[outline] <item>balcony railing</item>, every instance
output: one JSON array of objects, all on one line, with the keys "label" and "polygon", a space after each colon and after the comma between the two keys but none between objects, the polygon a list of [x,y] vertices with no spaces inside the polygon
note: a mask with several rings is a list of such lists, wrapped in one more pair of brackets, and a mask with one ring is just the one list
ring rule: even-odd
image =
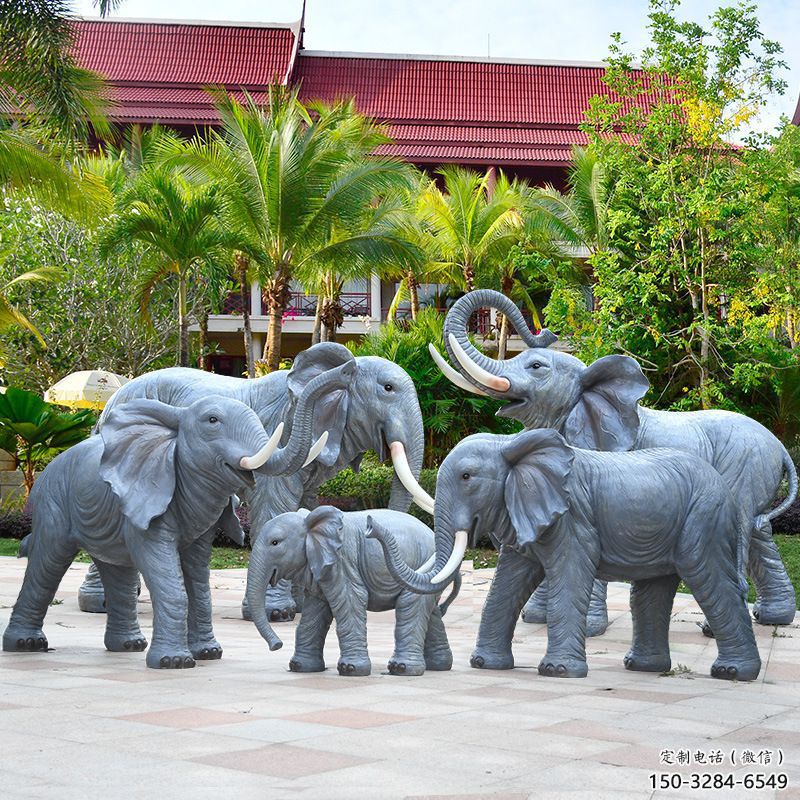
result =
[{"label": "balcony railing", "polygon": [[[343,292],[339,298],[343,309],[344,316],[352,318],[371,316],[371,295],[367,292]],[[314,317],[316,312],[317,295],[307,295],[302,292],[293,292],[285,314],[290,317],[305,316]],[[225,315],[241,315],[243,311],[241,294],[237,291],[228,295],[223,302],[221,312]],[[260,307],[260,314],[264,316],[268,315],[267,305],[262,296]],[[250,307],[250,293],[248,290],[246,300],[248,310]]]},{"label": "balcony railing", "polygon": [[[469,325],[470,332],[485,335],[489,333],[492,329],[491,316],[491,311],[487,308],[477,310],[470,318]],[[407,326],[411,321],[411,312],[409,306],[401,305],[398,309],[396,319],[398,324],[402,326]],[[446,315],[449,309],[437,307],[437,311],[442,315]],[[382,319],[387,319],[389,310],[388,308],[383,308]]]}]

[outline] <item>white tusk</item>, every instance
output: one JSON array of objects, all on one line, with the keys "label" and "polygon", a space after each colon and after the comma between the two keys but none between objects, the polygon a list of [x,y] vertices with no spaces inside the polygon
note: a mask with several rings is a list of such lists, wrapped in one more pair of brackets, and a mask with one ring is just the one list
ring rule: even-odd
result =
[{"label": "white tusk", "polygon": [[434,514],[434,500],[419,484],[411,472],[402,442],[396,441],[389,445],[392,460],[395,471],[402,484],[411,495],[415,503],[421,508],[431,514]]},{"label": "white tusk", "polygon": [[430,579],[431,584],[437,584],[446,581],[462,562],[467,546],[468,532],[465,530],[460,530],[455,532],[455,539],[453,549],[449,559],[442,570]]},{"label": "white tusk", "polygon": [[426,573],[434,566],[436,559],[436,554],[434,553],[427,561],[416,570],[417,574],[422,574]]},{"label": "white tusk", "polygon": [[277,447],[282,435],[284,428],[284,423],[280,422],[266,444],[256,453],[250,457],[243,457],[240,461],[240,468],[247,470],[254,470],[259,468],[267,462],[274,452]]},{"label": "white tusk", "polygon": [[441,355],[433,344],[429,343],[428,348],[431,356],[437,366],[444,375],[455,385],[464,390],[480,396],[488,396],[486,392],[474,386],[464,379]]},{"label": "white tusk", "polygon": [[507,392],[510,388],[510,382],[505,378],[496,376],[481,367],[472,360],[463,349],[458,342],[454,334],[449,334],[449,342],[455,356],[458,361],[466,372],[480,384],[496,391],[501,392]]},{"label": "white tusk", "polygon": [[303,468],[313,462],[322,451],[327,443],[329,432],[325,430],[322,435],[318,439],[312,446],[305,461],[302,466]]}]

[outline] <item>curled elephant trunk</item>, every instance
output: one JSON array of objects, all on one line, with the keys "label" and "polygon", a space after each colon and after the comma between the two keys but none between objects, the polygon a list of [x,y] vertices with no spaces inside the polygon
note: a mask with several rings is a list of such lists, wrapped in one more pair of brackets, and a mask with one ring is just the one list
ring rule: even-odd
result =
[{"label": "curled elephant trunk", "polygon": [[342,365],[323,372],[310,381],[303,391],[298,402],[293,419],[291,436],[285,446],[276,450],[258,469],[261,474],[272,475],[290,474],[298,471],[324,448],[327,437],[326,433],[312,445],[313,418],[315,402],[326,394],[349,386],[355,376],[356,366],[354,362],[349,362]]},{"label": "curled elephant trunk", "polygon": [[273,629],[268,619],[264,600],[268,585],[277,571],[270,564],[266,555],[267,537],[261,536],[255,542],[248,570],[247,578],[246,597],[251,617],[260,634],[266,641],[270,650],[274,651],[281,648],[283,643]]},{"label": "curled elephant trunk", "polygon": [[421,574],[412,569],[402,558],[393,534],[370,516],[367,522],[366,537],[377,539],[383,548],[388,568],[393,577],[408,590],[420,594],[435,594],[442,591],[460,565],[465,552],[468,538],[468,531],[456,531],[452,550],[448,553],[437,545],[436,561],[430,571]]},{"label": "curled elephant trunk", "polygon": [[558,339],[553,333],[545,329],[539,334],[534,334],[528,327],[521,312],[514,303],[501,293],[490,290],[477,290],[467,294],[458,300],[448,312],[444,326],[445,345],[452,362],[458,365],[465,377],[480,387],[496,392],[505,393],[510,387],[508,381],[502,377],[503,368],[502,363],[479,352],[471,343],[468,336],[468,327],[470,316],[481,308],[495,308],[505,315],[511,325],[530,348],[547,347]]}]

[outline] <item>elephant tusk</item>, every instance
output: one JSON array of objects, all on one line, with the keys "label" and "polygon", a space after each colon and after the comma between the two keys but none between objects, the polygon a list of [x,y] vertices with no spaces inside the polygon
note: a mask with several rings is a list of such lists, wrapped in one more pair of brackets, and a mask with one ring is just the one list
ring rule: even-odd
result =
[{"label": "elephant tusk", "polygon": [[396,441],[389,445],[392,461],[396,474],[407,491],[411,494],[414,501],[419,507],[431,514],[434,512],[434,500],[419,484],[410,469],[402,442]]},{"label": "elephant tusk", "polygon": [[431,356],[436,365],[448,380],[461,389],[480,396],[488,396],[486,392],[474,386],[464,379],[441,355],[433,344],[429,343],[428,348]]},{"label": "elephant tusk", "polygon": [[458,530],[455,534],[455,539],[452,552],[448,561],[440,572],[430,578],[430,583],[437,584],[446,581],[462,562],[467,547],[468,533],[466,530]]},{"label": "elephant tusk", "polygon": [[510,382],[506,378],[496,376],[481,367],[473,361],[470,358],[458,342],[454,334],[449,334],[449,342],[455,356],[462,367],[467,373],[481,385],[499,392],[506,393],[510,388]]},{"label": "elephant tusk", "polygon": [[302,466],[302,469],[314,461],[324,448],[328,440],[329,432],[325,430],[318,439],[312,446],[305,461]]},{"label": "elephant tusk", "polygon": [[434,566],[436,559],[436,554],[434,553],[427,561],[416,570],[417,574],[422,574],[426,573]]},{"label": "elephant tusk", "polygon": [[265,464],[273,454],[279,443],[284,429],[284,423],[280,422],[266,444],[256,453],[252,456],[248,457],[243,457],[240,461],[240,468],[247,470],[254,470],[259,468]]}]

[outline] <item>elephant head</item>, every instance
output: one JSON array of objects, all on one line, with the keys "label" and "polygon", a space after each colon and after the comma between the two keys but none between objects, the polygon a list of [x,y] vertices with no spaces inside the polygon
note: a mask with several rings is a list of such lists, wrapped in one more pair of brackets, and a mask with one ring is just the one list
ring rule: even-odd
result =
[{"label": "elephant head", "polygon": [[[588,366],[570,354],[550,348],[557,338],[547,329],[536,335],[529,330],[519,309],[502,294],[487,289],[469,293],[457,301],[448,313],[445,324],[445,341],[449,356],[461,372],[456,372],[432,349],[432,355],[446,376],[463,388],[507,401],[497,414],[519,420],[528,428],[553,428],[562,432],[571,444],[588,449],[622,451],[630,449],[635,443],[639,427],[638,403],[649,388],[649,383],[637,362],[628,356],[612,355],[601,358]],[[470,342],[467,333],[468,321],[473,312],[482,307],[493,307],[505,314],[529,348],[512,358],[499,361],[480,353]]]},{"label": "elephant head", "polygon": [[279,649],[283,644],[269,623],[263,600],[268,585],[274,586],[278,580],[285,578],[307,587],[314,581],[326,580],[338,560],[343,541],[342,532],[344,519],[341,511],[330,506],[322,506],[310,512],[304,509],[279,515],[269,522],[255,541],[248,570],[246,595],[253,621],[262,636],[268,643],[271,650]]},{"label": "elephant head", "polygon": [[422,417],[414,383],[404,369],[385,358],[369,356],[353,357],[347,349],[335,344],[328,344],[324,351],[317,350],[323,345],[317,345],[299,354],[287,376],[287,388],[293,405],[310,378],[338,363],[354,363],[356,376],[347,388],[327,394],[315,407],[315,435],[326,429],[329,433],[326,446],[308,472],[306,486],[315,489],[330,477],[348,466],[357,467],[365,451],[374,450],[382,461],[391,458],[395,471],[389,503],[391,509],[406,511],[412,499],[428,511],[432,510],[432,500],[418,484],[424,453],[424,433]]},{"label": "elephant head", "polygon": [[544,535],[569,508],[569,479],[573,462],[573,450],[556,430],[538,429],[511,436],[479,434],[464,439],[445,458],[438,472],[435,511],[436,561],[430,572],[419,574],[401,561],[391,533],[374,527],[368,535],[379,540],[384,547],[389,567],[394,577],[409,589],[419,593],[439,592],[459,566],[468,543],[483,533],[491,532],[500,543],[524,551]]}]

